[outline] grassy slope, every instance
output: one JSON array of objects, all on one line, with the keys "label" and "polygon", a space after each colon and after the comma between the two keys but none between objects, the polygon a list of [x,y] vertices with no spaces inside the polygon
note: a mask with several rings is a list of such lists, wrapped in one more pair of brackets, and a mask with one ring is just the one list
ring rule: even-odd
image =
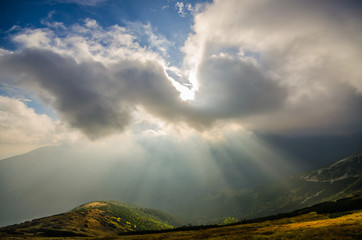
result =
[{"label": "grassy slope", "polygon": [[[171,230],[150,234],[143,234],[119,236],[108,234],[98,235],[99,239],[195,239],[362,239],[362,196],[319,204],[306,208],[283,214],[274,215],[264,218],[249,220],[242,223],[226,226],[213,226],[215,227],[200,226],[185,228],[181,231],[180,229]],[[50,238],[36,236],[28,239],[60,239],[58,238]],[[94,238],[88,238],[71,236],[66,239],[96,239]],[[16,235],[7,235],[13,239],[22,239],[22,237],[16,237]],[[84,208],[84,206],[74,212]],[[96,207],[89,206],[91,209]]]},{"label": "grassy slope", "polygon": [[349,214],[335,218],[329,214],[324,214],[310,213],[295,217],[261,222],[229,226],[218,228],[212,228],[195,231],[184,231],[144,235],[126,236],[122,236],[116,239],[131,239],[135,240],[146,239],[215,239],[362,239],[362,211],[358,210]]},{"label": "grassy slope", "polygon": [[76,236],[80,237],[91,236],[110,236],[122,233],[137,231],[170,229],[181,224],[171,216],[158,210],[142,208],[133,205],[117,202],[100,201],[88,203],[74,209],[70,212],[49,217],[38,219],[20,224],[10,226],[0,229],[0,239],[1,237],[1,232],[25,237],[41,237]]},{"label": "grassy slope", "polygon": [[[196,230],[169,232],[141,235],[134,235],[106,237],[101,237],[97,239],[118,239],[122,240],[161,239],[218,239],[347,239],[362,239],[362,210],[354,211],[342,216],[336,217],[330,214],[318,214],[314,212],[294,217],[256,223],[252,223],[229,226]],[[96,239],[94,238],[70,237],[66,239]],[[44,238],[34,237],[28,239],[61,239],[59,238]],[[12,239],[23,239],[21,238],[13,237]]]}]

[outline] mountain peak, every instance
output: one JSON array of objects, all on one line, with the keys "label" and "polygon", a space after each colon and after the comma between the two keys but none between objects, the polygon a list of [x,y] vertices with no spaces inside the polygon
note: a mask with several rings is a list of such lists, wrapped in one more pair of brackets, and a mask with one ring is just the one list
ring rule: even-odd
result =
[{"label": "mountain peak", "polygon": [[94,201],[92,202],[88,202],[90,203],[83,204],[75,208],[74,210],[77,210],[91,208],[95,208],[105,206],[109,206],[109,204],[103,201]]}]

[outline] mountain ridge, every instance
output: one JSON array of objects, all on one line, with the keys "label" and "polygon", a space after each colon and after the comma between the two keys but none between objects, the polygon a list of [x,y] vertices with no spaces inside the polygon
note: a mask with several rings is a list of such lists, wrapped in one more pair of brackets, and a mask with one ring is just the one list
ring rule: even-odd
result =
[{"label": "mountain ridge", "polygon": [[139,231],[171,229],[178,226],[181,226],[182,222],[178,219],[162,211],[140,207],[134,204],[125,203],[117,201],[93,201],[79,206],[68,212],[32,220],[19,224],[9,226],[2,228],[3,232],[19,236],[28,237],[80,237],[115,236],[123,233]]},{"label": "mountain ridge", "polygon": [[[323,168],[319,168],[318,170],[312,170],[308,172],[302,176],[300,178],[306,181],[317,182],[329,182],[333,185],[333,182],[345,179],[350,177],[354,178],[358,178],[362,169],[362,151],[358,151],[350,156],[342,159]],[[352,160],[356,160],[355,162]]]}]

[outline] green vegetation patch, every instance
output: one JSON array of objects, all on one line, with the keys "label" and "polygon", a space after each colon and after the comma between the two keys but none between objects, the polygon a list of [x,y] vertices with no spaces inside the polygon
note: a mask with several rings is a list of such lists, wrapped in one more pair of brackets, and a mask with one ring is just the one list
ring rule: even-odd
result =
[{"label": "green vegetation patch", "polygon": [[333,213],[329,215],[329,218],[336,218],[347,215],[352,214],[352,212],[336,212],[338,213]]}]

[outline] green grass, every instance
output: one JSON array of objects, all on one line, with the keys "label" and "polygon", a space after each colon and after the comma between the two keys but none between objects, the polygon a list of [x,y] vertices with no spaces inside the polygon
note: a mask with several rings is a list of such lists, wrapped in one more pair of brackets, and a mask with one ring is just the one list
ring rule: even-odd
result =
[{"label": "green grass", "polygon": [[82,237],[87,236],[91,237],[112,236],[117,236],[118,234],[125,233],[150,230],[155,231],[175,228],[176,224],[182,225],[175,218],[163,212],[156,210],[143,208],[130,204],[118,202],[98,201],[84,204],[66,213],[44,218],[32,220],[33,221],[7,227],[0,229],[0,240],[2,235],[9,235],[28,237],[59,237],[63,236],[68,237],[75,236]]},{"label": "green grass", "polygon": [[[78,236],[69,236],[65,238],[54,237],[31,237],[27,239],[75,239],[79,240],[92,239],[135,240],[147,239],[151,240],[162,239],[166,240],[201,239],[217,240],[228,239],[232,240],[243,239],[295,239],[299,240],[310,239],[326,239],[330,240],[337,239],[349,240],[354,239],[362,239],[362,210],[356,210],[350,214],[330,219],[328,214],[320,214],[313,212],[289,218],[285,218],[273,220],[268,220],[261,222],[232,225],[230,226],[222,226],[196,230],[190,230],[169,232],[165,232],[149,234],[141,234],[118,236],[102,236],[89,238]],[[12,235],[13,239],[22,239],[24,237]]]},{"label": "green grass", "polygon": [[76,239],[80,240],[87,239],[122,239],[126,240],[155,239],[212,239],[216,240],[223,239],[348,239],[362,239],[362,223],[361,196],[331,202],[327,202],[291,212],[277,215],[234,223],[235,219],[225,218],[223,224],[229,225],[187,226],[175,229],[171,229],[166,220],[173,220],[170,216],[165,213],[150,209],[146,209],[121,203],[95,202],[83,205],[68,213],[35,220],[22,224],[0,229],[0,239],[64,239]]},{"label": "green grass", "polygon": [[161,233],[144,235],[122,236],[116,239],[130,240],[151,239],[170,239],[174,240],[179,239],[210,239],[214,240],[225,239],[306,239],[362,239],[362,211],[355,211],[352,214],[330,219],[328,214],[324,214],[310,213],[295,217],[275,220],[271,220],[255,223],[241,224],[230,226],[204,229],[192,231],[182,231],[166,233]]}]

